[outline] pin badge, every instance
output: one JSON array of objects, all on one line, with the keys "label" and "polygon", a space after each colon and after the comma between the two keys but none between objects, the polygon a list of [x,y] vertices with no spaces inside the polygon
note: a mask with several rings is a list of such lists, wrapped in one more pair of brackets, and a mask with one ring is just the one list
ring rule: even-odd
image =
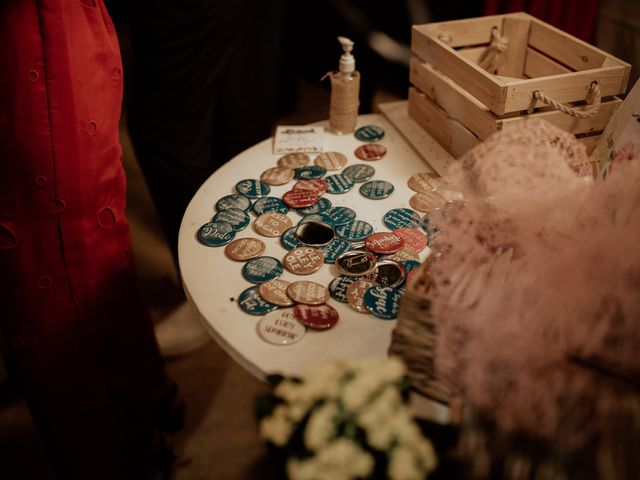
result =
[{"label": "pin badge", "polygon": [[266,256],[262,256],[250,260],[242,267],[242,274],[247,281],[258,284],[277,278],[283,273],[284,267],[282,263],[277,258]]},{"label": "pin badge", "polygon": [[267,342],[276,345],[290,345],[301,340],[306,332],[305,326],[296,319],[292,309],[280,309],[269,313],[260,320],[257,325],[257,331],[259,336]]},{"label": "pin badge", "polygon": [[417,252],[421,252],[427,245],[427,237],[423,232],[416,228],[400,228],[393,231],[393,233],[404,240],[404,245],[408,247]]},{"label": "pin badge", "polygon": [[316,157],[314,161],[315,165],[323,167],[327,170],[339,170],[343,168],[347,163],[347,159],[345,155],[341,153],[337,152],[323,152]]},{"label": "pin badge", "polygon": [[335,326],[339,319],[339,314],[334,308],[326,304],[313,306],[309,305],[299,304],[294,307],[294,314],[299,321],[304,325],[312,329],[323,330],[329,329]]},{"label": "pin badge", "polygon": [[236,235],[231,225],[221,222],[210,222],[201,226],[197,233],[197,237],[201,243],[207,246],[214,247],[224,246],[232,241]]},{"label": "pin badge", "polygon": [[447,183],[442,178],[436,174],[425,172],[421,172],[410,177],[407,183],[408,187],[415,192],[428,193],[437,190]]},{"label": "pin badge", "polygon": [[270,189],[269,185],[259,180],[251,179],[246,179],[237,183],[235,187],[238,193],[243,195],[251,199],[253,199],[261,197],[266,196],[270,193]]},{"label": "pin badge", "polygon": [[407,228],[418,227],[421,223],[421,219],[419,214],[411,209],[403,208],[397,208],[389,211],[383,216],[383,223],[391,230],[395,230],[399,228]]},{"label": "pin badge", "polygon": [[315,204],[308,207],[298,208],[295,210],[301,215],[306,215],[322,213],[327,211],[332,206],[331,202],[328,198],[322,197]]},{"label": "pin badge", "polygon": [[355,183],[360,183],[365,182],[371,179],[375,174],[375,170],[373,166],[365,164],[354,164],[349,166],[343,171],[343,175],[348,177],[352,179]]},{"label": "pin badge", "polygon": [[329,298],[329,292],[324,286],[318,283],[309,281],[298,281],[290,284],[287,288],[286,292],[289,297],[296,302],[308,305],[319,305],[325,303]]},{"label": "pin badge", "polygon": [[365,245],[367,249],[374,253],[381,254],[391,254],[400,250],[404,245],[404,240],[400,237],[392,233],[386,232],[378,232],[370,235],[365,239]]},{"label": "pin badge", "polygon": [[343,239],[338,238],[334,238],[329,244],[324,246],[320,248],[324,255],[324,262],[328,264],[334,263],[341,254],[345,252],[350,250],[352,246],[349,242]]},{"label": "pin badge", "polygon": [[392,260],[379,260],[374,271],[375,280],[378,284],[395,288],[401,285],[405,279],[406,273],[404,266],[400,263]]},{"label": "pin badge", "polygon": [[282,198],[283,202],[288,206],[292,208],[302,208],[311,206],[318,202],[320,198],[319,194],[315,192],[310,190],[300,189],[295,189],[285,193]]},{"label": "pin badge", "polygon": [[333,227],[347,224],[353,222],[356,217],[356,213],[353,209],[346,207],[339,206],[330,208],[326,213],[331,219]]},{"label": "pin badge", "polygon": [[223,222],[228,224],[232,226],[233,230],[237,232],[247,227],[250,221],[249,215],[243,210],[235,208],[231,208],[217,212],[212,219],[212,222]]},{"label": "pin badge", "polygon": [[329,287],[330,296],[335,299],[343,303],[348,303],[347,296],[347,288],[353,283],[358,280],[362,279],[362,277],[355,277],[347,276],[341,275],[343,276],[336,277],[330,282]]},{"label": "pin badge", "polygon": [[335,232],[341,237],[347,240],[352,241],[356,241],[363,240],[373,232],[373,227],[367,222],[360,220],[355,221],[348,224],[342,225],[335,228]]},{"label": "pin badge", "polygon": [[225,247],[225,253],[228,258],[239,261],[245,261],[261,255],[264,251],[266,247],[264,243],[261,240],[253,238],[240,238],[242,239],[237,239],[230,243]]},{"label": "pin badge", "polygon": [[397,289],[385,286],[375,286],[368,289],[365,294],[364,299],[365,305],[370,312],[376,317],[384,319],[396,319],[402,295]]},{"label": "pin badge", "polygon": [[325,180],[329,186],[327,190],[328,193],[336,194],[340,194],[345,193],[351,190],[354,185],[354,181],[349,177],[345,176],[341,174],[328,175]]},{"label": "pin badge", "polygon": [[289,153],[279,158],[277,162],[278,166],[293,169],[305,166],[311,161],[309,155],[302,153]]},{"label": "pin badge", "polygon": [[386,155],[387,151],[385,145],[373,143],[371,144],[362,145],[355,150],[355,156],[362,160],[371,161],[380,160]]},{"label": "pin badge", "polygon": [[423,212],[431,212],[442,207],[446,202],[446,200],[440,193],[431,191],[424,193],[417,193],[410,198],[409,203],[411,207],[418,211]]},{"label": "pin badge", "polygon": [[375,281],[368,279],[361,279],[354,282],[347,287],[346,293],[348,304],[360,313],[367,313],[368,311],[365,304],[364,297],[365,294],[368,289],[377,285]]},{"label": "pin badge", "polygon": [[305,180],[301,180],[295,183],[292,190],[308,190],[316,193],[320,195],[327,191],[329,189],[329,185],[325,179],[320,178],[320,179]]},{"label": "pin badge", "polygon": [[324,255],[318,248],[306,247],[299,247],[287,253],[283,260],[286,269],[290,272],[299,275],[306,275],[311,274],[320,269],[324,262]]},{"label": "pin badge", "polygon": [[253,205],[252,209],[258,216],[268,212],[276,212],[284,214],[288,213],[289,209],[283,202],[280,198],[274,197],[263,197],[256,200]]},{"label": "pin badge", "polygon": [[277,305],[265,301],[260,295],[258,290],[258,286],[254,286],[246,289],[239,295],[238,302],[241,309],[248,314],[260,316],[264,315],[276,309]]},{"label": "pin badge", "polygon": [[279,237],[288,229],[292,227],[293,223],[291,219],[286,215],[276,212],[268,212],[259,216],[254,222],[254,228],[258,234],[268,237]]},{"label": "pin badge", "polygon": [[260,179],[266,184],[275,186],[282,185],[287,183],[294,178],[294,170],[290,168],[276,166],[266,170],[261,174]]},{"label": "pin badge", "polygon": [[333,219],[328,215],[324,213],[315,214],[307,215],[301,218],[297,225],[313,222],[318,223],[322,223],[329,226],[333,228],[334,224],[333,223]]},{"label": "pin badge", "polygon": [[290,283],[279,279],[272,279],[260,284],[258,290],[261,297],[268,302],[282,307],[291,306],[294,304],[293,300],[287,295],[286,291]]},{"label": "pin badge", "polygon": [[322,177],[327,173],[327,169],[323,167],[315,165],[310,166],[306,166],[295,169],[294,179],[302,180],[317,179]]},{"label": "pin badge", "polygon": [[251,200],[243,195],[237,194],[230,194],[232,195],[227,195],[219,199],[216,203],[215,207],[217,211],[220,211],[232,208],[235,208],[246,211],[250,209],[251,205]]},{"label": "pin badge", "polygon": [[359,192],[366,198],[375,200],[382,199],[389,197],[394,191],[394,186],[389,182],[381,180],[374,180],[365,183],[360,187]]},{"label": "pin badge", "polygon": [[295,236],[296,227],[291,227],[283,233],[280,239],[281,246],[287,250],[292,250],[298,247],[303,246],[303,244],[299,242]]},{"label": "pin badge", "polygon": [[384,137],[385,133],[384,129],[376,125],[368,125],[359,128],[355,131],[354,135],[358,140],[368,142],[373,142],[381,140]]}]

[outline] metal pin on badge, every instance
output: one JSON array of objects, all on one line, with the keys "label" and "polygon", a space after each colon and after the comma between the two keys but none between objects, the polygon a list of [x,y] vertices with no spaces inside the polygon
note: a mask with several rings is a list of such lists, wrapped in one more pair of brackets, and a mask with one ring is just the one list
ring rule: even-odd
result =
[{"label": "metal pin on badge", "polygon": [[338,270],[342,275],[351,276],[365,276],[373,271],[377,262],[377,257],[372,253],[361,251],[348,251],[339,256],[336,261],[336,266]]},{"label": "metal pin on badge", "polygon": [[392,260],[379,260],[374,271],[375,281],[381,285],[388,286],[394,288],[400,286],[403,282],[405,280],[406,274],[404,266],[400,263]]},{"label": "metal pin on badge", "polygon": [[324,223],[313,221],[311,221],[298,225],[295,230],[295,239],[304,245],[315,247],[320,247],[328,245],[335,237],[335,233],[332,227]]}]

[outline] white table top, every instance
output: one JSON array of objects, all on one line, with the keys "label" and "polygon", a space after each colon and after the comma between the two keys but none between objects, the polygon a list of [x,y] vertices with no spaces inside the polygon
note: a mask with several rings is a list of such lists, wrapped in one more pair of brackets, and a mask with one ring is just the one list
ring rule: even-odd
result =
[{"label": "white table top", "polygon": [[[280,346],[269,344],[258,336],[256,326],[261,317],[246,314],[238,306],[237,299],[241,292],[252,285],[240,274],[243,263],[230,260],[224,255],[224,247],[214,248],[205,246],[196,239],[197,230],[215,214],[215,201],[225,195],[235,193],[234,186],[238,181],[248,178],[258,179],[263,171],[275,165],[280,155],[272,154],[272,139],[267,139],[238,155],[209,177],[194,196],[184,215],[179,236],[179,260],[181,273],[186,293],[202,316],[211,335],[231,357],[260,379],[271,373],[296,374],[307,366],[338,359],[386,356],[396,321],[382,320],[368,314],[359,313],[350,307],[331,298],[328,303],[340,313],[340,320],[335,327],[327,331],[308,331],[300,341],[292,345]],[[347,156],[349,165],[355,163],[368,163],[377,169],[373,179],[387,180],[394,184],[395,192],[384,200],[370,200],[360,195],[358,183],[350,192],[338,195],[326,194],[334,206],[345,206],[356,210],[357,218],[370,222],[376,231],[389,231],[382,222],[382,215],[393,208],[404,207],[410,208],[409,199],[414,193],[407,186],[407,180],[415,173],[432,170],[385,117],[377,114],[359,116],[359,126],[373,124],[381,126],[387,132],[381,142],[389,149],[383,160],[367,162],[357,159],[353,152],[362,143],[352,135],[339,136],[325,131],[325,151],[339,151]],[[235,238],[256,237],[266,243],[265,255],[282,259],[287,252],[279,243],[279,238],[263,238],[252,229],[255,215],[251,212],[252,224],[237,234]],[[313,275],[297,276],[285,270],[281,278],[286,281],[307,280],[315,281],[326,286],[338,274],[335,266],[326,264]],[[270,195],[279,197],[292,188],[293,181],[284,186],[272,186]],[[288,215],[296,225],[301,216],[292,210]],[[428,253],[426,248],[421,254],[422,261]]]}]

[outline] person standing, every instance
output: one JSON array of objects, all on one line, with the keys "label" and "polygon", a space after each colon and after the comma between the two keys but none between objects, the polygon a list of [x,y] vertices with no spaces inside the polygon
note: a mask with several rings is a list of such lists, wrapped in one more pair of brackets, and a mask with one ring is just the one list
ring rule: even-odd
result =
[{"label": "person standing", "polygon": [[45,442],[56,470],[63,478],[78,479],[153,478],[159,458],[166,454],[161,430],[175,428],[182,413],[175,386],[166,376],[146,307],[140,302],[131,252],[129,228],[125,215],[125,183],[118,132],[122,93],[122,69],[116,33],[102,0],[9,0],[0,3],[0,243],[0,333],[5,349],[8,370],[23,390],[35,424]]}]

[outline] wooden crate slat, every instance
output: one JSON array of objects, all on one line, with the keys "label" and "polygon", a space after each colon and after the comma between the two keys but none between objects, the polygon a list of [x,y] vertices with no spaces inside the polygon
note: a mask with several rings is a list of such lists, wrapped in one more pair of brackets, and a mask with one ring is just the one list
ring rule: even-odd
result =
[{"label": "wooden crate slat", "polygon": [[564,64],[578,71],[587,70],[602,67],[605,59],[608,56],[603,52],[588,44],[546,23],[536,19],[532,19],[529,40],[529,45]]},{"label": "wooden crate slat", "polygon": [[457,158],[473,147],[480,143],[480,140],[476,137],[465,127],[457,121],[448,117],[444,111],[424,95],[417,91],[414,87],[410,87],[409,92],[408,112],[410,116],[448,151]]},{"label": "wooden crate slat", "polygon": [[494,26],[501,30],[504,15],[496,15],[491,16],[441,22],[435,22],[417,26],[422,34],[427,34],[435,38],[439,38],[446,35],[448,39],[446,43],[453,48],[465,46],[470,46],[484,44],[488,44],[491,40],[491,30]]},{"label": "wooden crate slat", "polygon": [[[510,112],[528,109],[532,105],[533,91],[542,90],[546,95],[564,103],[569,102],[576,102],[585,100],[586,96],[593,81],[598,81],[602,97],[614,96],[624,92],[626,85],[625,66],[619,65],[610,67],[604,67],[585,71],[573,72],[538,78],[533,78],[511,83],[505,87],[507,91],[506,99],[504,105],[504,111]],[[533,107],[543,107],[542,103],[538,101]]]},{"label": "wooden crate slat", "polygon": [[571,70],[543,54],[527,46],[526,53],[526,57],[524,71],[524,76],[531,78],[536,78],[573,72]]},{"label": "wooden crate slat", "polygon": [[477,65],[473,64],[458,56],[453,49],[438,39],[425,36],[421,30],[421,26],[414,26],[412,30],[412,51],[423,60],[427,61],[440,71],[447,72],[448,76],[457,80],[461,87],[465,89],[499,115],[505,112],[500,110],[506,96],[506,89],[500,81]]},{"label": "wooden crate slat", "polygon": [[495,115],[481,102],[467,92],[449,78],[432,67],[416,58],[412,58],[410,64],[410,82],[436,103],[451,116],[460,120],[473,132],[480,138],[485,138],[498,129],[498,125]]},{"label": "wooden crate slat", "polygon": [[527,18],[523,18],[506,16],[503,20],[502,30],[501,35],[507,38],[509,42],[507,49],[500,56],[497,71],[497,75],[511,77],[522,78],[524,75],[524,67],[531,20]]}]

